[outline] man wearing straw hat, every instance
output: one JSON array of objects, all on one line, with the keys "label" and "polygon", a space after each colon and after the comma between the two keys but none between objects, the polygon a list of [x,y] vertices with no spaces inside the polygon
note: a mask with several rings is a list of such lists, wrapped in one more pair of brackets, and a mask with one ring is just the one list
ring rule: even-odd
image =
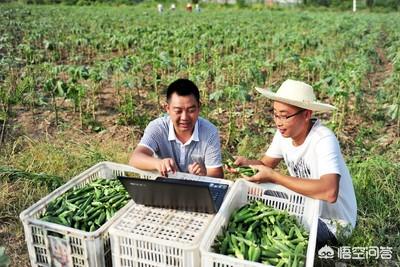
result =
[{"label": "man wearing straw hat", "polygon": [[[340,150],[339,144],[333,132],[321,124],[320,120],[312,118],[313,111],[327,112],[336,108],[316,101],[312,86],[300,81],[286,80],[280,87],[276,93],[266,89],[256,88],[261,94],[274,101],[273,106],[273,116],[277,129],[271,144],[261,160],[250,160],[240,156],[236,158],[235,164],[241,166],[250,166],[260,171],[256,175],[246,178],[250,181],[258,183],[270,182],[282,185],[298,193],[312,198],[321,200],[320,215],[318,226],[317,243],[317,250],[328,243],[333,244],[337,243],[336,236],[338,232],[338,225],[350,230],[354,228],[356,221],[356,214],[357,208],[355,195],[351,177]],[[282,174],[274,169],[282,159],[289,170],[289,175]]]}]

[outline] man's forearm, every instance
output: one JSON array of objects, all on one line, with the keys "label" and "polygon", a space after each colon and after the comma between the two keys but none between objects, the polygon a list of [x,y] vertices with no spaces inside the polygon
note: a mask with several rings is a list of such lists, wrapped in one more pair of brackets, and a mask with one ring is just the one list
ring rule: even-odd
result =
[{"label": "man's forearm", "polygon": [[218,178],[224,178],[223,168],[221,167],[217,168],[208,168],[207,171],[207,176]]},{"label": "man's forearm", "polygon": [[303,195],[316,199],[327,201],[333,203],[336,201],[338,193],[338,182],[334,177],[326,179],[314,179],[294,177],[284,175],[274,170],[274,174],[272,178],[272,182],[279,184],[286,187],[291,190]]},{"label": "man's forearm", "polygon": [[157,170],[157,167],[156,167],[160,159],[155,158],[155,157],[144,154],[133,154],[131,158],[130,159],[129,164],[134,167],[139,169],[146,170]]},{"label": "man's forearm", "polygon": [[264,165],[264,163],[260,160],[249,160],[249,158],[246,162],[246,164],[247,166],[252,165]]}]

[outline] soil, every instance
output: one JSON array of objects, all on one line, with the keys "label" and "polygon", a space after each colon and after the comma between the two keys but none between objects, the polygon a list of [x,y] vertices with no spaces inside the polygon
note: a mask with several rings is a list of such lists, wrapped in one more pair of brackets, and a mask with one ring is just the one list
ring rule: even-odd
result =
[{"label": "soil", "polygon": [[11,259],[12,264],[9,266],[22,267],[27,267],[31,266],[29,261],[28,254],[28,250],[25,241],[23,233],[17,230],[13,226],[1,225],[0,228],[0,239],[5,243],[0,245],[6,245],[6,252],[7,256]]},{"label": "soil", "polygon": [[[95,113],[96,120],[103,129],[97,132],[93,130],[93,127],[84,125],[82,128],[79,113],[73,113],[73,105],[70,101],[59,98],[57,100],[57,105],[59,109],[58,116],[58,123],[57,125],[55,113],[47,108],[38,107],[33,111],[21,106],[14,106],[12,111],[15,115],[10,121],[8,125],[5,137],[5,142],[10,142],[14,140],[19,136],[26,135],[33,139],[41,138],[45,136],[53,136],[59,131],[74,136],[81,131],[90,137],[101,142],[111,139],[128,144],[141,136],[142,132],[138,127],[132,126],[118,125],[118,120],[119,112],[114,108],[118,106],[115,94],[115,90],[110,87],[106,87],[99,92],[97,99],[97,109]],[[81,130],[78,133],[77,128]]]}]

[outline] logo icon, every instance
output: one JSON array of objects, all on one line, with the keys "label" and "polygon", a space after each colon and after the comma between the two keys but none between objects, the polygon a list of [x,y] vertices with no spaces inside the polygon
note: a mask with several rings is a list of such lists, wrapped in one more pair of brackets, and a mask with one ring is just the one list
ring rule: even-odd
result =
[{"label": "logo icon", "polygon": [[148,185],[133,182],[128,183],[133,186],[141,187],[145,187]]},{"label": "logo icon", "polygon": [[318,252],[318,257],[322,259],[332,259],[334,256],[334,250],[329,246],[325,245],[325,246],[321,248]]}]

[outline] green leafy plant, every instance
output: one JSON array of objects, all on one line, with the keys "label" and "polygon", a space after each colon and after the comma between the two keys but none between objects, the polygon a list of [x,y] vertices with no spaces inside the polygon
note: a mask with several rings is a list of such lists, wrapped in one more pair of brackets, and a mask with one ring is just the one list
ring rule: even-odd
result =
[{"label": "green leafy plant", "polygon": [[5,248],[4,247],[0,247],[0,267],[7,267],[9,266],[11,262],[9,258],[6,254],[5,252]]}]

